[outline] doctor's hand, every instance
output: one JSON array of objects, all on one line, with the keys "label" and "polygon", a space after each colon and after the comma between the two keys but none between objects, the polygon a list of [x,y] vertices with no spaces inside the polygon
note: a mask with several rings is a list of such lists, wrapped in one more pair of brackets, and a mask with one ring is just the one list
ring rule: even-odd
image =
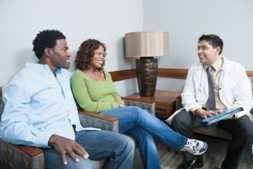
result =
[{"label": "doctor's hand", "polygon": [[198,108],[200,109],[196,109],[194,112],[194,115],[204,118],[205,118],[216,115],[218,113],[214,111],[208,111],[201,108]]},{"label": "doctor's hand", "polygon": [[68,162],[67,161],[66,155],[69,155],[75,162],[79,162],[81,160],[77,157],[80,156],[81,156],[86,159],[88,158],[88,154],[84,148],[79,144],[73,140],[57,135],[52,135],[49,139],[48,143],[50,144],[61,157],[65,166]]}]

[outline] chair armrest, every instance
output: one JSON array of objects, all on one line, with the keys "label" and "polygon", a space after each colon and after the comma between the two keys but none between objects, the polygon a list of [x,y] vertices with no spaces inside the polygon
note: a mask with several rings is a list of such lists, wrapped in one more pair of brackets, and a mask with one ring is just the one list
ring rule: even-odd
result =
[{"label": "chair armrest", "polygon": [[117,118],[109,116],[105,116],[98,113],[91,112],[87,112],[83,110],[80,110],[79,112],[79,116],[81,124],[84,127],[94,127],[99,128],[104,130],[108,130],[116,132],[120,131],[119,130],[119,123]]},{"label": "chair armrest", "polygon": [[125,105],[130,106],[137,106],[142,108],[146,110],[152,114],[153,115],[155,115],[155,103],[153,102],[147,103],[149,102],[144,102],[132,100],[124,97],[122,98],[125,104]]},{"label": "chair armrest", "polygon": [[33,147],[17,145],[13,145],[6,142],[1,139],[0,140],[0,164],[1,168],[7,169],[44,169],[44,155],[42,149],[37,148]]}]

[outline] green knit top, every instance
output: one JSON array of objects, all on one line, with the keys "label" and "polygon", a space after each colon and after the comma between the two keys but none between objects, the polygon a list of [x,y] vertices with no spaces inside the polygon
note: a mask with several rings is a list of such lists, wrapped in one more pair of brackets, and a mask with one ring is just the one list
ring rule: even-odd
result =
[{"label": "green knit top", "polygon": [[74,97],[78,104],[81,108],[87,111],[98,112],[102,112],[108,110],[109,110],[115,107],[119,107],[123,102],[121,98],[117,92],[110,75],[108,72],[105,72],[105,80],[101,81],[98,81],[91,78],[79,70],[75,70],[71,78],[71,86]]}]

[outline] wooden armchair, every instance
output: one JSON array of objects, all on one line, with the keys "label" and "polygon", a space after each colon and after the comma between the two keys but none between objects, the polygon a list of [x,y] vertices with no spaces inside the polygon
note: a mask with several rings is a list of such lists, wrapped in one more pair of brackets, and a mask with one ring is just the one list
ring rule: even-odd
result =
[{"label": "wooden armchair", "polygon": [[[1,169],[44,169],[44,157],[42,149],[34,147],[19,145],[14,145],[6,142],[0,138],[0,163]],[[116,132],[119,130],[118,125],[118,120],[113,117],[104,116],[100,114],[91,112],[86,112],[80,109],[79,114],[80,121],[82,126],[87,127],[95,127]],[[125,105],[133,105],[141,107],[147,110],[154,115],[155,112],[154,107],[154,103],[145,103],[133,101],[125,99]],[[95,169],[102,168],[103,164],[103,161],[93,161],[93,168]],[[0,117],[3,110],[4,106],[2,99],[2,91],[0,87]],[[139,163],[134,165],[140,165]],[[139,166],[135,168],[140,168]]]},{"label": "wooden armchair", "polygon": [[[42,149],[34,147],[19,145],[14,145],[6,142],[0,138],[0,163],[1,169],[44,169],[44,157]],[[116,118],[110,117],[105,117],[98,114],[80,111],[79,117],[80,117],[81,124],[85,127],[90,127],[90,126],[118,132],[118,121]],[[0,87],[0,117],[3,110],[4,106],[2,99],[2,91]],[[94,166],[93,164],[94,169],[99,168],[103,165],[103,162],[99,161],[94,161]]]},{"label": "wooden armchair", "polygon": [[[4,141],[0,138],[0,163],[1,169],[44,169],[44,157],[42,149],[34,147],[18,145],[13,145]],[[92,113],[86,113],[80,112],[80,117],[81,123],[85,128],[85,126],[89,126],[101,128],[107,130],[111,130],[117,132],[118,132],[118,120],[112,117],[103,117],[99,115]],[[93,161],[93,165],[94,169],[99,168],[104,165],[102,161]]]},{"label": "wooden armchair", "polygon": [[[116,118],[102,115],[98,113],[90,112],[88,112],[84,110],[80,110],[80,117],[82,125],[86,126],[88,125],[89,127],[89,124],[95,122],[97,127],[100,128],[117,132],[119,131],[118,125],[118,121]],[[155,115],[155,103],[147,103],[130,100],[126,99],[128,98],[123,98],[124,103],[128,106],[137,106],[147,110],[147,111],[153,115]],[[136,148],[133,168],[135,169],[139,169],[143,168],[143,166],[138,148]],[[101,168],[101,164],[98,163],[93,166],[95,166],[94,169],[96,169]],[[94,120],[90,118],[94,118],[98,119],[94,121]],[[105,118],[107,121],[106,123],[104,120]]]},{"label": "wooden armchair", "polygon": [[[88,112],[84,110],[79,110],[79,117],[82,125],[85,126],[95,126],[102,129],[117,132],[119,131],[118,125],[118,121],[115,117],[105,116],[98,113],[90,112]],[[155,115],[155,104],[153,103],[147,103],[130,100],[129,100],[126,98],[122,99],[124,100],[125,105],[130,106],[137,106],[142,108],[146,110],[153,115]]]}]

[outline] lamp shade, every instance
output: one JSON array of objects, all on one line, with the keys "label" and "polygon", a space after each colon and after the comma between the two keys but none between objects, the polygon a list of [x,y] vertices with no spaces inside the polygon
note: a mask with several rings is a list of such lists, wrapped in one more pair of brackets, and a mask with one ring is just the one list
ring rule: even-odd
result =
[{"label": "lamp shade", "polygon": [[162,56],[168,54],[168,32],[130,32],[125,35],[125,56],[128,57],[132,57],[136,58],[143,57],[153,57]]}]

